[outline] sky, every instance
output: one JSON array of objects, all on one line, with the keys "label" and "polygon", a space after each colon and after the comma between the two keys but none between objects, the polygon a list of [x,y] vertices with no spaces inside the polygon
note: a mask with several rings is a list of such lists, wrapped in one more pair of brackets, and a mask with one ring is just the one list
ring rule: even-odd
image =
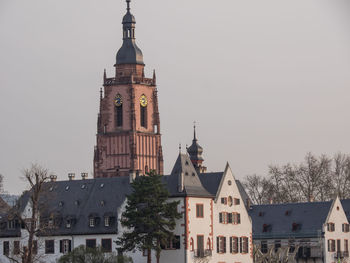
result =
[{"label": "sky", "polygon": [[[266,175],[270,164],[300,163],[308,152],[333,156],[336,152],[350,153],[350,1],[346,0],[222,0],[218,1],[200,0],[132,0],[131,7],[136,19],[136,40],[144,55],[146,77],[151,77],[155,68],[157,77],[165,173],[169,173],[179,152],[179,144],[191,144],[194,120],[197,124],[197,134],[208,171],[222,171],[228,161],[236,177],[241,179],[250,174]],[[125,0],[0,0],[0,174],[4,175],[4,187],[7,192],[19,194],[27,187],[20,178],[24,169],[35,163],[47,168],[61,180],[66,180],[68,173],[92,172],[99,97],[104,67],[109,77],[113,77],[115,56],[122,43],[121,20],[126,11]]]}]

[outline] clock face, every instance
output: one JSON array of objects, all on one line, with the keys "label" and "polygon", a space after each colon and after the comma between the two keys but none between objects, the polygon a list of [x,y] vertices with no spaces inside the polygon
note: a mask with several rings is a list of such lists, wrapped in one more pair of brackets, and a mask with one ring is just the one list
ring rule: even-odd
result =
[{"label": "clock face", "polygon": [[115,104],[118,108],[119,107],[122,105],[122,98],[120,94],[117,94],[115,98]]},{"label": "clock face", "polygon": [[144,94],[140,97],[140,103],[142,107],[146,107],[148,103],[147,98]]}]

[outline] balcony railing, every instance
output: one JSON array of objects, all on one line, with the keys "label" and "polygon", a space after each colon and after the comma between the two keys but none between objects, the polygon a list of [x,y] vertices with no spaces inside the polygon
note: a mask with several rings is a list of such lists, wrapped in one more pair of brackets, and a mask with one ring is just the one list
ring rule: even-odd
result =
[{"label": "balcony railing", "polygon": [[348,258],[349,256],[349,252],[347,251],[339,251],[335,253],[334,254],[334,258],[336,259],[340,258],[340,259],[344,258]]},{"label": "balcony railing", "polygon": [[203,258],[207,257],[212,256],[212,251],[209,249],[201,250],[203,249],[198,249],[194,251],[194,257],[199,258]]}]

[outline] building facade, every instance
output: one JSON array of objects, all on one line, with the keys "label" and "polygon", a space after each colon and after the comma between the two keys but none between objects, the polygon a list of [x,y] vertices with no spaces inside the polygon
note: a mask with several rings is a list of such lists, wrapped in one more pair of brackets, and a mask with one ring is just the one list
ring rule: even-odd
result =
[{"label": "building facade", "polygon": [[[195,262],[229,262],[252,263],[252,225],[239,188],[228,164],[223,172],[211,173],[198,173],[192,163],[188,154],[179,154],[170,175],[163,176],[164,183],[170,194],[170,201],[179,201],[178,210],[184,215],[177,222],[174,234],[175,238],[167,243],[163,248],[161,255],[160,262],[164,263]],[[118,252],[114,241],[126,231],[119,223],[126,204],[126,195],[131,193],[131,187],[130,182],[134,177],[121,176],[112,178],[100,178],[76,180],[60,181],[52,181],[45,184],[44,199],[46,205],[45,212],[41,214],[37,224],[41,230],[35,237],[36,247],[35,253],[42,262],[53,263],[60,257],[81,245],[94,248],[100,246],[107,253]],[[16,218],[9,215],[3,215],[0,221],[0,262],[9,263],[7,256],[19,258],[18,250],[26,245],[28,234]],[[31,214],[30,194],[26,192],[19,200],[18,207],[23,219],[29,218]],[[134,251],[126,254],[132,258],[134,263],[146,262],[146,255],[143,251]]]},{"label": "building facade", "polygon": [[253,224],[253,236],[254,244],[261,249],[262,253],[267,253],[271,249],[276,251],[280,248],[289,247],[291,253],[298,247],[295,258],[297,262],[307,263],[312,262],[328,263],[341,262],[349,262],[349,245],[348,241],[350,237],[349,228],[349,223],[343,208],[342,203],[338,197],[333,201],[325,202],[291,203],[287,204],[255,205],[249,209],[249,215],[251,216]]},{"label": "building facade", "polygon": [[142,51],[137,47],[135,39],[135,26],[136,22],[135,18],[130,11],[130,0],[127,0],[127,12],[123,19],[123,43],[116,56],[115,72],[115,76],[111,78],[107,77],[105,71],[104,76],[103,90],[100,93],[100,107],[97,124],[97,142],[94,152],[94,178],[106,177],[129,176],[130,173],[135,174],[144,174],[151,170],[155,170],[158,174],[163,174],[163,159],[160,129],[160,120],[158,108],[158,98],[156,84],[156,77],[154,73],[152,78],[146,78],[144,72],[144,64]]}]

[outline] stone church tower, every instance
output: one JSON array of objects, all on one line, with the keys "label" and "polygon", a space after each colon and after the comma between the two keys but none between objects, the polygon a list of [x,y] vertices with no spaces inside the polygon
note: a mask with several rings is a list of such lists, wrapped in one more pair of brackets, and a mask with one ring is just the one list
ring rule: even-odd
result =
[{"label": "stone church tower", "polygon": [[100,91],[100,111],[98,115],[97,130],[97,145],[94,152],[94,177],[111,177],[143,174],[150,170],[154,170],[158,173],[163,174],[163,160],[160,129],[160,121],[158,107],[158,102],[155,72],[152,78],[145,78],[144,73],[144,64],[142,51],[138,47],[135,42],[135,26],[136,22],[135,18],[130,11],[130,0],[126,0],[127,4],[127,12],[123,19],[123,43],[116,56],[115,73],[115,77],[109,79],[104,72],[104,91]]}]

